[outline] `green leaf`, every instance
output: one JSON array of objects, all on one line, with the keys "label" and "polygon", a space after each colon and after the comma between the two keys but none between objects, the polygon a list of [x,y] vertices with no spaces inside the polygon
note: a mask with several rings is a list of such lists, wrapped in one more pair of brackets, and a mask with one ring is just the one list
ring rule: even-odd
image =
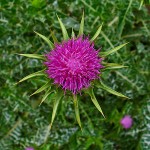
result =
[{"label": "green leaf", "polygon": [[52,38],[54,42],[55,43],[59,43],[55,35],[54,36],[54,32],[51,30],[50,30]]},{"label": "green leaf", "polygon": [[113,66],[104,68],[103,70],[107,70],[118,69],[125,68],[129,66],[118,65],[117,66]]},{"label": "green leaf", "polygon": [[92,42],[93,41],[98,37],[101,31],[103,23],[98,29],[95,34],[90,41]]},{"label": "green leaf", "polygon": [[79,36],[83,35],[84,27],[84,12],[83,12],[81,21],[79,31],[78,37]]},{"label": "green leaf", "polygon": [[68,40],[69,38],[67,31],[64,25],[58,16],[57,16],[60,26],[62,30],[63,38],[64,40]]},{"label": "green leaf", "polygon": [[75,36],[75,34],[72,27],[72,35],[71,35],[73,39]]},{"label": "green leaf", "polygon": [[41,105],[46,99],[53,91],[49,91],[52,89],[50,87],[46,92],[41,101],[40,104]]},{"label": "green leaf", "polygon": [[105,117],[99,104],[95,96],[92,88],[89,88],[88,91],[89,96],[90,94],[91,99],[95,106],[100,112],[103,116],[105,119]]},{"label": "green leaf", "polygon": [[46,37],[43,35],[39,33],[34,31],[37,35],[38,35],[49,45],[50,49],[53,49],[54,48],[54,44]]},{"label": "green leaf", "polygon": [[100,56],[105,57],[117,51],[123,47],[130,42],[127,42],[127,43],[120,45],[106,52],[100,52]]},{"label": "green leaf", "polygon": [[80,115],[79,111],[78,102],[77,95],[73,95],[73,100],[75,109],[75,113],[77,121],[82,131],[81,121],[80,120]]},{"label": "green leaf", "polygon": [[62,91],[61,93],[57,91],[56,95],[57,93],[56,98],[56,100],[55,98],[53,109],[51,121],[50,125],[50,129],[51,129],[53,122],[55,118],[57,109],[60,101],[62,97]]},{"label": "green leaf", "polygon": [[18,82],[19,83],[31,78],[38,76],[45,76],[46,74],[44,72],[45,69],[42,70],[34,73],[33,73],[25,77]]},{"label": "green leaf", "polygon": [[108,70],[115,69],[119,69],[124,68],[129,66],[125,66],[114,63],[103,63],[104,67],[105,66],[103,70]]},{"label": "green leaf", "polygon": [[107,86],[101,81],[99,82],[102,84],[98,85],[98,87],[103,89],[112,94],[120,97],[126,98],[130,99],[129,98],[122,94],[114,90]]},{"label": "green leaf", "polygon": [[[144,2],[144,0],[141,0],[139,10],[140,10]],[[150,2],[149,1],[149,3],[150,3]]]},{"label": "green leaf", "polygon": [[49,81],[41,87],[32,94],[30,96],[37,94],[43,91],[49,87],[50,87],[50,81]]},{"label": "green leaf", "polygon": [[45,60],[45,57],[43,55],[33,54],[19,54],[19,55],[31,58],[42,59],[40,60]]}]

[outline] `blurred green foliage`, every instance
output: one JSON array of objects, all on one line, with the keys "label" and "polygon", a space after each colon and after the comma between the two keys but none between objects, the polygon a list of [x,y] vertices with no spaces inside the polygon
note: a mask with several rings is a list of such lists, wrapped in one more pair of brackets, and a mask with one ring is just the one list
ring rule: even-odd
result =
[{"label": "blurred green foliage", "polygon": [[[150,140],[150,120],[149,116],[150,112],[150,87],[149,83],[150,57],[150,7],[149,2],[143,3],[140,9],[141,1],[135,0],[128,0],[124,1],[114,0],[103,0],[99,1],[87,0],[65,1],[59,0],[32,0],[28,1],[22,0],[1,0],[0,3],[0,104],[0,150],[21,150],[28,146],[33,147],[37,150],[56,150],[60,149],[79,150],[127,150],[146,150],[150,149],[149,138]],[[117,97],[99,89],[93,89],[107,119],[103,118],[86,95],[81,95],[79,103],[83,131],[82,133],[75,119],[73,104],[71,98],[61,102],[58,113],[48,139],[44,144],[44,140],[47,133],[47,127],[51,119],[53,103],[50,103],[52,94],[47,101],[40,106],[38,106],[43,93],[29,97],[34,91],[44,83],[44,79],[38,77],[22,83],[16,86],[14,84],[25,76],[42,68],[42,62],[35,59],[30,59],[17,55],[17,53],[32,53],[43,54],[49,51],[48,46],[32,31],[36,31],[52,39],[50,32],[51,29],[61,42],[62,37],[56,14],[57,12],[71,35],[72,26],[77,33],[83,9],[85,13],[85,31],[86,35],[93,35],[98,27],[103,21],[103,27],[101,35],[97,39],[95,44],[97,48],[102,47],[101,51],[106,51],[118,45],[127,42],[131,42],[115,54],[108,57],[107,61],[127,65],[128,68],[103,72],[102,76],[107,84],[114,89],[131,98],[127,100]],[[133,117],[134,123],[131,129],[125,131],[120,124],[120,119],[127,114]]]}]

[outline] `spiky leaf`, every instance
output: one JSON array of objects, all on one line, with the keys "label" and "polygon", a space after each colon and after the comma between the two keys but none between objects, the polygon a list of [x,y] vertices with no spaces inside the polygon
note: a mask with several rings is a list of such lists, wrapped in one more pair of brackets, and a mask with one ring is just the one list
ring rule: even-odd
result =
[{"label": "spiky leaf", "polygon": [[130,42],[127,42],[127,43],[120,45],[106,52],[100,52],[100,56],[105,57],[117,51],[123,47]]},{"label": "spiky leaf", "polygon": [[31,78],[38,76],[45,76],[44,70],[46,69],[43,69],[43,70],[33,73],[25,77],[18,82],[19,83]]},{"label": "spiky leaf", "polygon": [[75,34],[72,27],[72,35],[71,35],[73,39],[75,36]]},{"label": "spiky leaf", "polygon": [[49,87],[51,86],[50,83],[50,81],[49,81],[41,87],[32,94],[30,96],[37,94],[45,90]]},{"label": "spiky leaf", "polygon": [[64,40],[68,40],[69,38],[67,31],[64,25],[58,16],[57,16],[60,26],[62,30],[63,38]]},{"label": "spiky leaf", "polygon": [[91,99],[95,106],[100,112],[103,116],[105,119],[105,117],[101,108],[96,98],[92,88],[89,88],[87,93],[90,95]]},{"label": "spiky leaf", "polygon": [[51,129],[53,122],[55,118],[57,109],[60,101],[62,97],[62,91],[60,92],[57,91],[56,96],[54,102],[53,110],[52,115],[50,126],[50,130]]},{"label": "spiky leaf", "polygon": [[97,86],[100,88],[101,88],[114,95],[125,98],[129,98],[128,97],[112,89],[106,85],[101,81],[100,80],[100,85]]},{"label": "spiky leaf", "polygon": [[18,55],[24,56],[30,58],[34,58],[38,59],[45,60],[45,57],[43,55],[35,54],[20,54]]},{"label": "spiky leaf", "polygon": [[50,30],[52,38],[54,42],[54,43],[58,43],[58,41],[55,35],[54,36],[54,32],[51,30]]},{"label": "spiky leaf", "polygon": [[84,27],[84,11],[83,13],[80,25],[79,32],[78,36],[79,36],[83,35]]},{"label": "spiky leaf", "polygon": [[80,120],[80,115],[79,111],[78,102],[77,95],[73,95],[73,99],[75,111],[76,118],[79,125],[82,131],[81,121]]},{"label": "spiky leaf", "polygon": [[48,38],[41,34],[35,31],[34,32],[38,35],[49,45],[50,49],[53,49],[54,47],[54,45]]},{"label": "spiky leaf", "polygon": [[93,41],[98,37],[101,31],[102,27],[102,24],[98,29],[94,35],[91,39],[90,41],[92,42]]},{"label": "spiky leaf", "polygon": [[104,67],[105,66],[103,70],[107,70],[111,69],[109,70],[114,69],[119,69],[124,68],[129,66],[125,66],[114,63],[103,63]]},{"label": "spiky leaf", "polygon": [[40,106],[46,99],[53,91],[49,91],[52,89],[50,88],[49,88],[44,95],[40,103]]}]

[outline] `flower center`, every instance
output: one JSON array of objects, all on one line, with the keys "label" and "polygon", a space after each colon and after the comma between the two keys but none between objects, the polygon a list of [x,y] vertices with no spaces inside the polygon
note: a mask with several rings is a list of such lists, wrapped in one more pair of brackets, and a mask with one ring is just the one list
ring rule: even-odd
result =
[{"label": "flower center", "polygon": [[81,63],[76,59],[72,58],[71,57],[68,61],[67,65],[70,70],[71,73],[74,74],[80,69],[81,69]]}]

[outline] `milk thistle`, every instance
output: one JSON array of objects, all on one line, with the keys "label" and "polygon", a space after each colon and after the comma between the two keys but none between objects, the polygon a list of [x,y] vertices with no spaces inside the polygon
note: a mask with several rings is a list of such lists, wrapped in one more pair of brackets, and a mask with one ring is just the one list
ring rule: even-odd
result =
[{"label": "milk thistle", "polygon": [[133,121],[133,120],[130,115],[127,115],[125,116],[121,119],[120,124],[124,127],[122,128],[128,129],[132,127]]},{"label": "milk thistle", "polygon": [[83,32],[84,28],[84,12],[81,21],[78,35],[75,35],[72,29],[72,36],[70,38],[65,27],[60,18],[57,16],[62,32],[63,36],[63,41],[59,43],[54,34],[52,36],[54,43],[42,34],[35,32],[38,35],[48,44],[50,48],[50,52],[44,55],[34,54],[19,54],[22,56],[39,59],[43,60],[43,70],[36,72],[25,77],[18,82],[21,82],[33,77],[40,76],[47,76],[46,81],[44,85],[31,95],[37,94],[45,90],[45,94],[40,102],[43,103],[49,95],[53,93],[55,95],[54,102],[52,117],[50,127],[51,128],[53,122],[55,117],[60,100],[63,99],[64,94],[66,98],[66,96],[71,94],[74,103],[75,111],[76,118],[79,125],[81,127],[80,115],[79,110],[78,103],[79,97],[81,92],[88,94],[90,96],[93,103],[103,116],[104,115],[100,106],[94,94],[93,90],[94,86],[105,90],[112,94],[125,98],[127,97],[120,93],[115,91],[103,83],[101,77],[101,72],[105,69],[111,69],[122,68],[126,66],[124,66],[113,63],[109,63],[103,62],[104,58],[120,49],[128,43],[123,44],[105,52],[101,52],[100,49],[96,50],[94,46],[94,42],[99,35],[103,26],[101,24],[94,35],[90,40],[90,36],[85,36]]},{"label": "milk thistle", "polygon": [[28,147],[24,150],[34,150],[34,148],[30,147]]}]

